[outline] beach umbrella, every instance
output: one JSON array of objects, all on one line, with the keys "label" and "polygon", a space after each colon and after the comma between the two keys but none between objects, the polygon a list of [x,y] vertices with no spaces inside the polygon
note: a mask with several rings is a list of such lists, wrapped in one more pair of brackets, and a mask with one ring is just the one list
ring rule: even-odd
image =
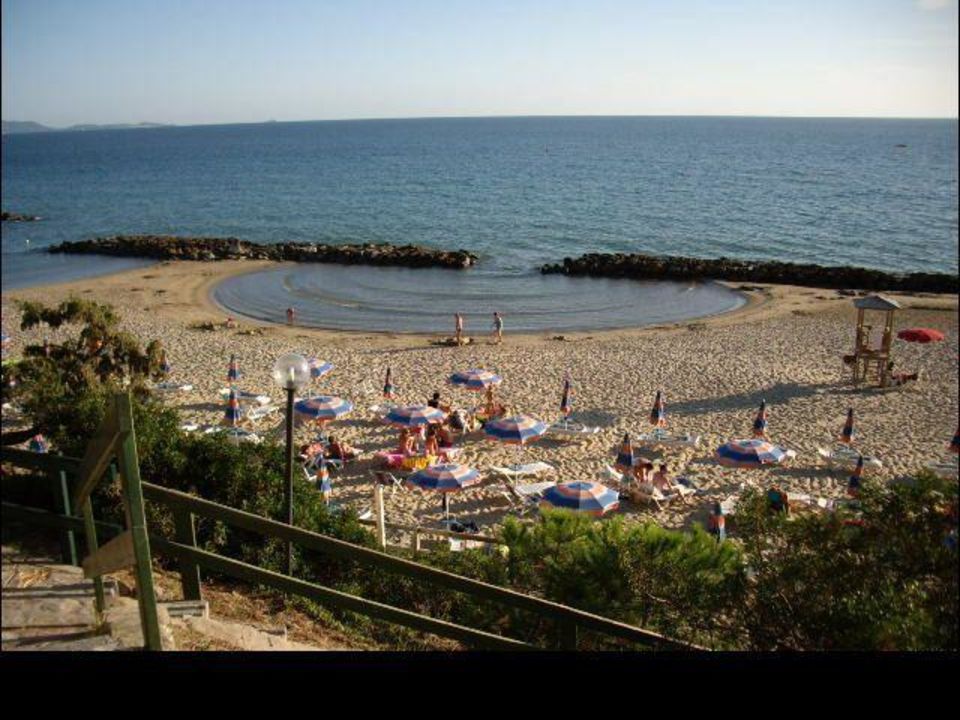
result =
[{"label": "beach umbrella", "polygon": [[623,440],[615,462],[615,468],[623,473],[630,473],[636,465],[636,459],[634,455],[632,445],[630,440],[629,433],[624,433]]},{"label": "beach umbrella", "polygon": [[908,328],[898,332],[897,337],[907,342],[924,344],[943,341],[945,335],[937,330],[930,328]]},{"label": "beach umbrella", "polygon": [[383,389],[383,397],[386,399],[393,399],[395,387],[392,383],[392,375],[391,370],[388,366],[386,373]]},{"label": "beach umbrella", "polygon": [[665,407],[661,391],[657,390],[656,395],[655,402],[650,414],[649,418],[651,425],[658,427],[666,427],[665,412]]},{"label": "beach umbrella", "polygon": [[37,434],[30,439],[28,446],[30,451],[37,453],[44,454],[48,452],[48,446],[43,434]]},{"label": "beach umbrella", "polygon": [[848,445],[852,443],[854,436],[854,409],[849,407],[847,416],[839,441]]},{"label": "beach umbrella", "polygon": [[425,426],[431,423],[442,423],[446,415],[439,409],[423,405],[395,406],[386,415],[384,420],[395,427],[402,428],[417,428]]},{"label": "beach umbrella", "polygon": [[481,479],[478,471],[463,464],[449,463],[429,466],[414,473],[407,478],[406,483],[409,487],[417,487],[421,489],[446,493],[458,491],[464,488],[478,484]]},{"label": "beach umbrella", "polygon": [[448,379],[451,384],[475,391],[481,391],[487,388],[500,384],[503,380],[500,376],[492,372],[481,369],[473,369],[455,373]]},{"label": "beach umbrella", "polygon": [[564,415],[565,417],[569,417],[572,411],[572,406],[570,398],[571,385],[569,378],[565,378],[563,393],[560,405],[560,410]]},{"label": "beach umbrella", "polygon": [[226,409],[224,415],[224,424],[235,426],[243,416],[244,412],[241,407],[235,390],[231,388],[229,395]]},{"label": "beach umbrella", "polygon": [[354,406],[350,401],[334,396],[318,396],[310,398],[302,399],[294,404],[295,412],[302,416],[314,419],[322,423],[336,419],[351,412]]},{"label": "beach umbrella", "polygon": [[487,422],[483,428],[486,438],[509,444],[523,445],[529,441],[535,440],[543,435],[547,429],[546,424],[530,416],[520,415],[512,417],[501,418]]},{"label": "beach umbrella", "polygon": [[754,438],[747,440],[732,440],[716,449],[717,460],[720,464],[728,467],[747,468],[759,468],[767,465],[778,464],[791,457],[793,453],[760,438]]},{"label": "beach umbrella", "polygon": [[584,481],[577,481],[552,486],[543,493],[541,507],[563,508],[577,512],[596,516],[600,516],[619,507],[619,493],[599,483]]},{"label": "beach umbrella", "polygon": [[853,473],[849,478],[848,483],[847,494],[853,497],[857,497],[859,494],[864,463],[862,453],[858,458],[857,464]]},{"label": "beach umbrella", "polygon": [[228,368],[228,373],[227,377],[229,381],[234,381],[240,379],[241,375],[237,358],[235,354],[231,354],[230,360]]},{"label": "beach umbrella", "polygon": [[765,400],[762,400],[758,413],[753,425],[753,438],[766,438],[766,430],[768,422],[768,418]]},{"label": "beach umbrella", "polygon": [[948,449],[951,452],[955,454],[960,454],[960,428],[959,426]]},{"label": "beach umbrella", "polygon": [[320,379],[330,373],[334,368],[334,364],[315,358],[310,358],[308,362],[311,378],[316,379]]}]

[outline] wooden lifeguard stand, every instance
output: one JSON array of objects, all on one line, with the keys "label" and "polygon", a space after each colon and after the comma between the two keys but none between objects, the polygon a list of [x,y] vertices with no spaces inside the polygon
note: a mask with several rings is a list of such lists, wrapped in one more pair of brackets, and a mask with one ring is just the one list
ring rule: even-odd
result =
[{"label": "wooden lifeguard stand", "polygon": [[[854,384],[858,385],[873,377],[881,387],[887,387],[890,379],[890,355],[893,338],[893,320],[895,311],[902,308],[899,303],[879,294],[875,294],[854,300],[854,305],[858,309],[855,347],[853,355],[844,356],[844,361],[852,366]],[[865,323],[867,311],[883,312],[883,328],[880,345],[872,348],[870,342],[873,325]]]}]

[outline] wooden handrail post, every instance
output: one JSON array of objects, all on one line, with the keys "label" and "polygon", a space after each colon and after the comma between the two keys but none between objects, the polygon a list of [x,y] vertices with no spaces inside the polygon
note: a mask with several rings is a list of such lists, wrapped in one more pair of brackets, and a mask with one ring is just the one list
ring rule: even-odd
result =
[{"label": "wooden handrail post", "polygon": [[[57,509],[65,516],[72,515],[66,472],[62,470],[52,475],[56,486],[54,493],[57,498]],[[64,530],[61,536],[61,551],[63,562],[74,566],[78,565],[75,535],[72,530]]]},{"label": "wooden handrail post", "polygon": [[[89,496],[83,501],[82,512],[85,530],[86,550],[88,556],[94,555],[99,548],[90,497]],[[104,591],[102,577],[98,575],[93,578],[95,597],[95,605],[98,622],[101,620],[105,607]]]},{"label": "wooden handrail post", "polygon": [[144,642],[147,649],[158,651],[163,650],[161,639],[156,599],[152,574],[151,556],[146,524],[144,505],[130,395],[121,393],[115,397],[116,418],[122,440],[119,451],[120,470],[124,488],[123,496],[131,533],[135,560],[135,571]]},{"label": "wooden handrail post", "polygon": [[[199,565],[191,559],[183,555],[179,562],[182,591],[184,600],[201,600],[201,585]],[[187,510],[178,508],[173,511],[175,527],[176,542],[196,548],[195,516]]]},{"label": "wooden handrail post", "polygon": [[374,512],[376,524],[376,532],[377,542],[381,549],[386,549],[385,521],[385,516],[383,498],[383,486],[377,482],[374,486]]},{"label": "wooden handrail post", "polygon": [[578,643],[578,629],[576,623],[568,621],[562,621],[559,628],[560,634],[560,644],[562,649],[566,651],[576,651]]}]

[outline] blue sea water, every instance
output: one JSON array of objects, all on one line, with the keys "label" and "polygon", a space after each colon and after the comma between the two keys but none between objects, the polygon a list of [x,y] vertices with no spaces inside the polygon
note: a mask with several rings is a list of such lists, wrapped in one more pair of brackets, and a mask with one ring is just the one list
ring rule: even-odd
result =
[{"label": "blue sea water", "polygon": [[[461,293],[480,293],[513,310],[510,293],[534,283],[563,305],[569,288],[535,274],[540,264],[591,251],[734,257],[863,266],[896,271],[958,271],[957,120],[906,120],[649,117],[570,117],[306,122],[9,135],[2,138],[3,210],[43,216],[42,222],[2,224],[3,286],[9,288],[112,270],[128,261],[49,256],[37,250],[56,242],[124,233],[236,236],[253,241],[393,242],[468,249],[480,255],[480,266],[468,272],[432,271],[422,284],[454,310]],[[271,301],[314,302],[304,267],[296,277],[263,275],[260,289],[271,288]],[[342,268],[340,278],[356,273],[357,285],[383,291],[365,268]],[[389,272],[383,283],[420,282]],[[708,290],[717,310],[726,309],[721,293]],[[234,310],[243,310],[246,299],[233,293]],[[258,292],[248,278],[245,293]]]}]

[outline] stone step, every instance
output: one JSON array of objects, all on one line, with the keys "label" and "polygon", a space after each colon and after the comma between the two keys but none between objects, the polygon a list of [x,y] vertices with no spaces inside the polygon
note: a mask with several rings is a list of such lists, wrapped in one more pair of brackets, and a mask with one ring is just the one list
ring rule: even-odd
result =
[{"label": "stone step", "polygon": [[258,651],[316,651],[322,649],[286,639],[286,629],[282,628],[282,634],[278,631],[266,631],[247,625],[208,618],[184,617],[174,621],[183,625],[193,631],[215,640],[231,645],[241,650]]}]

